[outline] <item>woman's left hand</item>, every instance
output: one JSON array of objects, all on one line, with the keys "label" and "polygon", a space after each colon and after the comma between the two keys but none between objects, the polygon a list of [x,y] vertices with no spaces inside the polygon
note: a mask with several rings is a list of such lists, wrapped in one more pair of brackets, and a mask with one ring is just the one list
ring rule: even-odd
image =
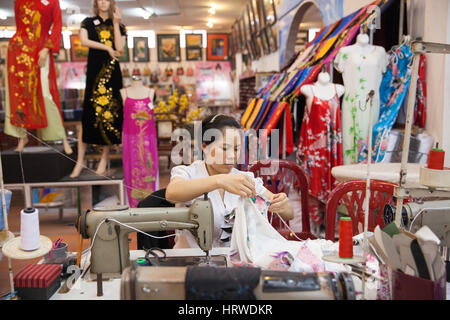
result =
[{"label": "woman's left hand", "polygon": [[116,7],[113,14],[113,22],[116,23],[120,23],[122,18],[122,15],[119,9],[119,8]]},{"label": "woman's left hand", "polygon": [[278,194],[274,194],[271,204],[269,208],[269,211],[278,213],[281,212],[285,211],[287,207],[289,204],[289,200],[286,194],[284,193],[280,193]]}]

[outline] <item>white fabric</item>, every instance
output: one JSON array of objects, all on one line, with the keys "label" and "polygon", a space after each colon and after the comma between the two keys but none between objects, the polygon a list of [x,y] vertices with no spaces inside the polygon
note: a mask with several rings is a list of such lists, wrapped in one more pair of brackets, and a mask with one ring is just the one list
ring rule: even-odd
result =
[{"label": "white fabric", "polygon": [[388,56],[384,48],[379,46],[369,46],[369,48],[364,48],[364,53],[360,45],[355,44],[340,49],[334,63],[337,70],[342,73],[346,92],[343,100],[342,111],[343,160],[344,164],[348,164],[357,163],[359,158],[359,151],[354,153],[355,139],[357,144],[365,143],[368,135],[369,123],[369,115],[370,105],[366,101],[369,92],[373,89],[375,93],[373,101],[373,126],[377,123],[379,117],[380,103],[380,99],[379,90],[383,74],[386,70],[388,63]]},{"label": "white fabric", "polygon": [[[223,201],[218,190],[215,190],[207,194],[211,201],[214,213],[213,247],[220,247],[229,246],[231,242],[225,242],[219,240],[222,232],[221,228],[224,223],[224,217],[239,205],[240,196],[225,191]],[[209,175],[204,161],[198,160],[188,166],[182,165],[174,167],[171,171],[171,179],[178,177],[188,180],[203,178],[208,177]],[[253,172],[244,172],[233,168],[229,174],[246,174],[255,180],[255,190],[257,195],[263,196],[267,190],[264,186],[261,178],[255,178]],[[198,248],[198,245],[190,232],[186,230],[182,230],[177,232],[177,238],[174,240],[178,243],[179,237],[184,236],[190,248]],[[192,204],[194,200],[185,203],[188,205]],[[202,198],[203,196],[198,197]]]}]

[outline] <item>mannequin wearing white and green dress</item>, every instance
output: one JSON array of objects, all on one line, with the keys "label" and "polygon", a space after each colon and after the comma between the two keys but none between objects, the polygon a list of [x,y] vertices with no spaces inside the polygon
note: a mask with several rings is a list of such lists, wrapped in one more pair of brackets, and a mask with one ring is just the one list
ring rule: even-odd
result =
[{"label": "mannequin wearing white and green dress", "polygon": [[335,60],[335,68],[343,75],[344,85],[346,89],[342,106],[342,118],[343,154],[343,159],[344,165],[353,164],[358,162],[359,154],[365,143],[368,135],[370,102],[367,102],[368,93],[373,89],[375,93],[373,103],[373,124],[377,123],[379,117],[380,107],[379,91],[383,73],[385,73],[388,62],[388,57],[384,48],[382,47],[369,44],[369,38],[366,34],[362,33],[358,35],[356,43],[353,45],[341,48]]}]

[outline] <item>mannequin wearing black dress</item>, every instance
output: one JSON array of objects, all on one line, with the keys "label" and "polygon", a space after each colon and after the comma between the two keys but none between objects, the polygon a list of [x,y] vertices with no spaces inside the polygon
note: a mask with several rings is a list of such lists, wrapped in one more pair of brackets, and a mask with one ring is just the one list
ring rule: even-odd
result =
[{"label": "mannequin wearing black dress", "polygon": [[118,58],[123,50],[126,38],[126,31],[124,25],[120,23],[121,15],[119,10],[115,8],[113,17],[110,19],[110,3],[105,1],[98,1],[98,16],[86,18],[81,24],[80,37],[82,44],[89,47],[86,81],[86,88],[83,106],[82,133],[78,143],[78,158],[77,163],[70,177],[75,178],[81,173],[87,144],[104,145],[102,156],[96,173],[100,175],[105,174],[108,158],[110,145],[121,144],[121,139],[123,116],[123,104],[120,92],[122,85],[122,76]]}]

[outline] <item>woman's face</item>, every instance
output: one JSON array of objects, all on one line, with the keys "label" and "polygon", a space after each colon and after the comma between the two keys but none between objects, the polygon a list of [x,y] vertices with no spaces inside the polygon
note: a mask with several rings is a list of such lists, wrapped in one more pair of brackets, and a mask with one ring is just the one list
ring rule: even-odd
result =
[{"label": "woman's face", "polygon": [[111,3],[110,0],[97,0],[97,4],[99,11],[105,12],[109,11]]},{"label": "woman's face", "polygon": [[241,138],[239,129],[232,127],[225,127],[219,132],[223,133],[216,138],[215,141],[207,146],[204,144],[202,148],[205,155],[206,163],[218,173],[229,173],[234,166],[236,165],[240,155],[241,143]]}]

